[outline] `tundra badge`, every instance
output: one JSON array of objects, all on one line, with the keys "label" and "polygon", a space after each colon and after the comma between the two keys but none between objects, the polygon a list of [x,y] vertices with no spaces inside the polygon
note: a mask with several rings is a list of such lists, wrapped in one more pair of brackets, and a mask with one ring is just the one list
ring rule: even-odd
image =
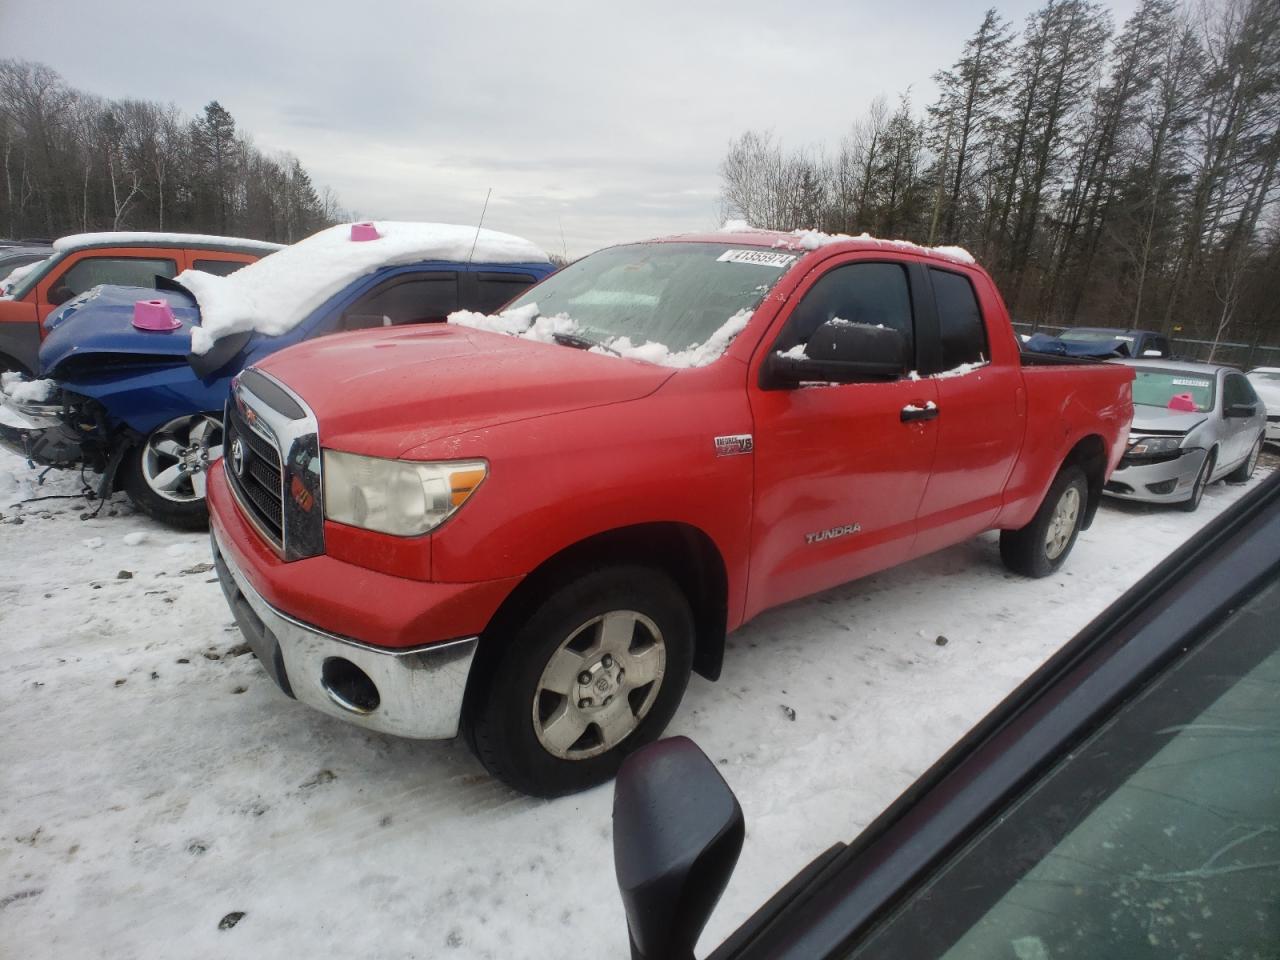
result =
[{"label": "tundra badge", "polygon": [[805,534],[805,542],[809,545],[861,532],[860,523],[853,523],[812,533]]},{"label": "tundra badge", "polygon": [[717,436],[714,440],[717,456],[721,457],[748,454],[753,452],[753,438],[751,434],[738,434],[740,435]]}]

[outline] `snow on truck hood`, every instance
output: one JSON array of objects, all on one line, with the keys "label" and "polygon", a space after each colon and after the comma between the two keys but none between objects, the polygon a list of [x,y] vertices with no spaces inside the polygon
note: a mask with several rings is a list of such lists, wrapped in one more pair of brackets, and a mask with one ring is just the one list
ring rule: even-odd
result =
[{"label": "snow on truck hood", "polygon": [[175,279],[194,296],[200,307],[201,326],[192,331],[192,351],[198,354],[206,353],[218,337],[251,329],[272,336],[288,332],[329,299],[354,281],[381,268],[431,260],[492,263],[548,263],[547,254],[525,239],[500,232],[453,224],[376,221],[377,240],[353,241],[351,223],[330,227],[224,277],[189,269]]},{"label": "snow on truck hood", "polygon": [[318,421],[322,446],[372,456],[397,458],[428,442],[520,420],[641,398],[658,388],[676,372],[664,367],[447,324],[388,328],[315,338],[269,356],[254,366],[282,381],[311,407]]}]

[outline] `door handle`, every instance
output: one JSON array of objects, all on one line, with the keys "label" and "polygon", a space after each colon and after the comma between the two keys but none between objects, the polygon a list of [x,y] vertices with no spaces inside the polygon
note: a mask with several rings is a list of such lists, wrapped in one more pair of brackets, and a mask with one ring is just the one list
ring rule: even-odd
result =
[{"label": "door handle", "polygon": [[933,401],[929,401],[923,405],[912,403],[903,407],[900,414],[900,420],[904,423],[918,421],[927,421],[936,419],[939,415],[939,409]]}]

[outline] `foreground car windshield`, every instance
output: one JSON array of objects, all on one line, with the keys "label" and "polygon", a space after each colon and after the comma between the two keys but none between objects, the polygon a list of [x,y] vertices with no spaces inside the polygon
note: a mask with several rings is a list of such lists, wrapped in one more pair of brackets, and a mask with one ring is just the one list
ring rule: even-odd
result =
[{"label": "foreground car windshield", "polygon": [[1138,369],[1132,389],[1134,403],[1149,406],[1168,407],[1171,399],[1177,395],[1190,395],[1197,412],[1206,412],[1212,409],[1214,404],[1214,378],[1178,371]]},{"label": "foreground car windshield", "polygon": [[564,268],[509,305],[506,312],[534,303],[542,316],[568,315],[584,335],[600,341],[627,336],[633,343],[656,342],[675,352],[703,343],[740,310],[753,310],[796,258],[794,254],[757,248],[736,248],[731,244],[675,242],[626,245],[602,250]]}]

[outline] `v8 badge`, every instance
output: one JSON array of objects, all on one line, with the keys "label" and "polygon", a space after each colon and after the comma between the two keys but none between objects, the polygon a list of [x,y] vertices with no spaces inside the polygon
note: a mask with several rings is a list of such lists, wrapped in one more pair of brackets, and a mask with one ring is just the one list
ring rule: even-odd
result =
[{"label": "v8 badge", "polygon": [[718,436],[714,439],[717,457],[734,456],[753,453],[753,438],[751,434],[738,434],[740,435]]}]

